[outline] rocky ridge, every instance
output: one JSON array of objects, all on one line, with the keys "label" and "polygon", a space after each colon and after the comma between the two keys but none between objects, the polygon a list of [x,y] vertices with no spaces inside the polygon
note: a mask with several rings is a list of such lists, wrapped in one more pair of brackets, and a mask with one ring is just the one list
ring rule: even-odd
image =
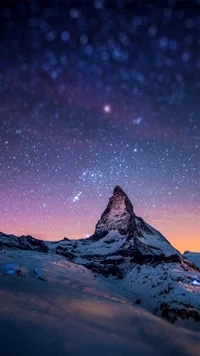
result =
[{"label": "rocky ridge", "polygon": [[62,256],[75,265],[82,265],[97,275],[105,277],[112,283],[116,284],[120,290],[131,298],[131,295],[137,295],[137,301],[143,307],[157,315],[174,322],[180,323],[184,321],[184,325],[200,330],[199,322],[200,318],[200,289],[197,285],[197,281],[200,281],[200,269],[177,251],[162,234],[152,227],[141,218],[135,215],[132,204],[124,191],[118,185],[114,190],[113,195],[110,199],[106,208],[96,226],[94,234],[87,239],[73,240],[65,239],[55,242],[49,242],[37,240],[30,236],[17,237],[13,235],[0,234],[0,248],[2,253],[6,250],[28,250],[34,253],[42,253]]}]

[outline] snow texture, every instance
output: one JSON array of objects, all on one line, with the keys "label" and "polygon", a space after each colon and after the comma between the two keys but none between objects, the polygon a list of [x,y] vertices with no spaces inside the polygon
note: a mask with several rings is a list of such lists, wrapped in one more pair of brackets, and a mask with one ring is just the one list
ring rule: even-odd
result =
[{"label": "snow texture", "polygon": [[[124,296],[121,288],[114,280],[110,280],[94,274],[85,267],[69,262],[65,257],[31,251],[20,251],[16,250],[1,250],[1,270],[5,270],[8,263],[20,266],[26,273],[26,277],[1,275],[0,302],[0,313],[1,351],[4,356],[8,356],[17,354],[22,355],[77,355],[100,355],[104,354],[114,356],[159,356],[164,355],[192,356],[198,354],[200,345],[200,337],[199,333],[175,326],[161,319],[154,316],[132,301],[137,297],[136,292],[132,292],[132,300]],[[41,281],[35,278],[34,271],[37,267],[45,281]]]},{"label": "snow texture", "polygon": [[[2,340],[1,347],[4,355],[20,354],[39,355],[83,355],[130,355],[198,355],[200,348],[200,334],[195,332],[200,330],[200,254],[186,252],[183,256],[170,244],[164,236],[141,218],[135,216],[131,202],[121,188],[117,185],[106,209],[97,224],[94,235],[86,239],[74,240],[65,239],[55,242],[37,240],[30,236],[17,237],[0,233],[0,314],[1,320],[0,329]],[[12,343],[10,343],[10,334],[12,334]],[[169,324],[167,320],[177,325]]]}]

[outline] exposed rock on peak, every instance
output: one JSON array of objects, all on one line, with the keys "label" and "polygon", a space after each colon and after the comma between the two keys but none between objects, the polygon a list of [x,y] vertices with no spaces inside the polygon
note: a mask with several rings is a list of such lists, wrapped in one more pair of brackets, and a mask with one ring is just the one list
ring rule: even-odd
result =
[{"label": "exposed rock on peak", "polygon": [[115,195],[119,195],[126,196],[126,194],[123,190],[118,184],[114,189],[113,193],[114,197]]},{"label": "exposed rock on peak", "polygon": [[135,216],[132,204],[129,199],[125,192],[124,192],[120,186],[116,186],[113,192],[113,196],[109,200],[107,207],[101,217],[96,226],[95,233],[93,236],[94,239],[97,240],[106,236],[109,232],[113,230],[117,230],[122,235],[134,236],[136,231],[135,220]]},{"label": "exposed rock on peak", "polygon": [[123,251],[127,250],[129,255],[136,260],[141,253],[144,256],[151,256],[163,254],[168,256],[171,255],[179,254],[162,234],[147,223],[143,219],[136,216],[134,212],[132,204],[128,197],[121,187],[117,185],[114,189],[113,194],[110,198],[107,206],[96,226],[94,235],[89,240],[95,241],[104,240],[111,235],[115,234],[117,239],[121,236],[120,240],[123,245]]}]

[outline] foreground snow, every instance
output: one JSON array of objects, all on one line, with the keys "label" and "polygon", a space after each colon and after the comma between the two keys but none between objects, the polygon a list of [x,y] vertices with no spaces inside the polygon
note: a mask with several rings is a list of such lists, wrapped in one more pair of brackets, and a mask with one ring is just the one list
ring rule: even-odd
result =
[{"label": "foreground snow", "polygon": [[[11,235],[0,234],[1,255],[0,264],[0,274],[5,275],[31,278],[49,282],[54,281],[67,284],[69,273],[69,284],[76,284],[76,277],[79,282],[84,280],[82,287],[84,291],[91,291],[97,295],[109,296],[110,299],[126,298],[129,303],[136,303],[150,312],[180,326],[200,331],[200,270],[180,254],[168,256],[170,245],[158,234],[147,234],[149,227],[138,240],[128,238],[113,230],[100,239],[83,239],[78,241],[65,239],[57,242],[44,242],[28,237],[18,237]],[[147,254],[144,247],[147,242],[149,251],[150,235],[153,244],[157,241],[157,245],[166,244],[166,255],[156,253],[158,248],[151,255]],[[140,239],[146,240],[140,246]]]},{"label": "foreground snow", "polygon": [[1,250],[0,255],[0,281],[1,285],[0,294],[0,312],[1,352],[4,356],[11,355],[96,355],[123,356],[134,355],[141,356],[174,355],[179,356],[198,355],[200,351],[200,334],[170,324],[161,319],[154,316],[138,306],[134,306],[128,297],[122,295],[122,291],[114,281],[95,275],[85,267],[67,261],[64,257],[53,254],[48,254],[29,251],[11,250]]}]

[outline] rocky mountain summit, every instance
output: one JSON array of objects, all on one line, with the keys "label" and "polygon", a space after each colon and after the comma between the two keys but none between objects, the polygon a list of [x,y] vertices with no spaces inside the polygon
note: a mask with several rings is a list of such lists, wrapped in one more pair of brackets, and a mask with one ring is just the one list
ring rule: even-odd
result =
[{"label": "rocky mountain summit", "polygon": [[120,186],[116,186],[113,192],[113,196],[110,198],[106,209],[102,215],[96,226],[95,232],[93,236],[93,240],[98,240],[106,236],[109,232],[113,230],[118,231],[122,235],[126,235],[133,238],[136,232],[135,215],[133,211],[133,207],[128,197]]},{"label": "rocky mountain summit", "polygon": [[113,196],[110,198],[107,206],[96,226],[94,235],[90,239],[95,241],[99,240],[103,238],[112,232],[118,232],[122,236],[126,237],[127,242],[128,241],[132,240],[134,244],[135,248],[135,252],[138,252],[137,256],[141,253],[144,255],[157,255],[162,254],[166,255],[179,254],[179,252],[173,248],[164,236],[155,229],[146,223],[141,217],[137,217],[134,212],[132,204],[125,192],[124,192],[120,186],[116,186],[113,192]]},{"label": "rocky mountain summit", "polygon": [[[141,218],[136,216],[131,202],[121,187],[116,186],[106,208],[96,226],[94,234],[87,239],[73,240],[65,239],[55,242],[37,240],[30,236],[17,237],[13,235],[0,234],[0,253],[6,253],[11,250],[20,251],[25,250],[34,253],[43,253],[64,258],[75,265],[81,265],[88,269],[96,276],[102,276],[108,282],[115,285],[121,294],[130,300],[138,303],[147,310],[172,322],[200,330],[200,288],[198,284],[200,280],[200,269],[172,246],[162,234],[152,227]],[[34,267],[36,278],[43,280],[42,275],[38,274],[38,266]],[[23,275],[18,265],[17,274],[14,269],[11,275]]]},{"label": "rocky mountain summit", "polygon": [[181,255],[167,240],[163,235],[144,221],[141,217],[137,217],[134,212],[133,206],[128,197],[121,187],[116,186],[106,208],[96,226],[94,234],[89,238],[76,241],[66,239],[61,241],[56,246],[54,242],[48,244],[49,249],[54,249],[57,253],[65,256],[74,262],[83,264],[94,271],[97,271],[105,276],[113,275],[121,278],[132,268],[133,264],[149,264],[158,263],[163,260],[168,261],[175,260],[179,261]]}]

